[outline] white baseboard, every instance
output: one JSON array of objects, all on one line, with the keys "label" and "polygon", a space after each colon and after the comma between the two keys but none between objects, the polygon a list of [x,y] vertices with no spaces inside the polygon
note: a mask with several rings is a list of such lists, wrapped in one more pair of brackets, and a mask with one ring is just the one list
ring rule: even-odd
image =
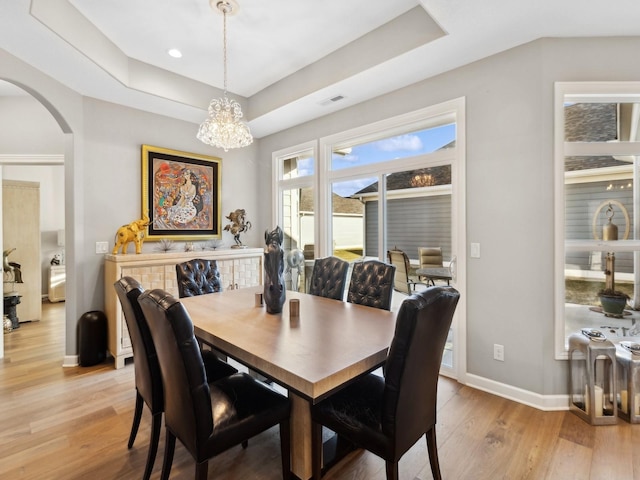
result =
[{"label": "white baseboard", "polygon": [[543,395],[529,391],[472,374],[467,373],[465,377],[466,379],[466,385],[495,395],[545,411],[569,410],[569,396],[565,394],[561,395]]},{"label": "white baseboard", "polygon": [[63,362],[63,367],[75,367],[79,366],[79,356],[77,355],[65,355]]}]

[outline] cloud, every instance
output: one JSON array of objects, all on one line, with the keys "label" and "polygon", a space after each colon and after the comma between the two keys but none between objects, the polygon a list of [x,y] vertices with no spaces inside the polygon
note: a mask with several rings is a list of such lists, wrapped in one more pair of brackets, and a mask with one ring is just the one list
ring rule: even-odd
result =
[{"label": "cloud", "polygon": [[379,150],[386,151],[396,151],[400,150],[415,151],[421,150],[423,146],[421,139],[415,135],[407,134],[394,137],[376,142],[376,146]]},{"label": "cloud", "polygon": [[340,157],[339,158],[346,163],[355,163],[359,161],[360,159],[359,155],[349,153],[351,154],[347,154]]},{"label": "cloud", "polygon": [[345,198],[350,196],[377,181],[377,178],[363,178],[365,179],[360,179],[341,182],[334,184],[332,188],[333,192]]}]

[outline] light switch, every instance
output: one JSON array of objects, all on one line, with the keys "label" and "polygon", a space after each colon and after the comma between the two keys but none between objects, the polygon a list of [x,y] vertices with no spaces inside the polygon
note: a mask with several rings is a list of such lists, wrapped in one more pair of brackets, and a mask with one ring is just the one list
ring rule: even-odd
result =
[{"label": "light switch", "polygon": [[95,253],[98,254],[106,254],[108,251],[108,242],[104,241],[100,242],[96,242],[95,247]]},{"label": "light switch", "polygon": [[471,243],[470,246],[470,254],[471,258],[480,258],[480,244],[478,243]]}]

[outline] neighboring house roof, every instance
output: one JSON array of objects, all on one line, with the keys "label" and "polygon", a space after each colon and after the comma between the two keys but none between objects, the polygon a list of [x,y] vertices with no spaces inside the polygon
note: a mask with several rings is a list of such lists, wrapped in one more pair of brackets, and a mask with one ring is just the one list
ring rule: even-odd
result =
[{"label": "neighboring house roof", "polygon": [[[428,186],[451,185],[451,167],[447,165],[442,166],[416,169],[402,172],[392,173],[387,178],[387,190],[395,190],[424,187]],[[353,194],[354,197],[362,194],[378,192],[378,183],[377,181]],[[454,140],[437,150],[453,148],[456,142]]]},{"label": "neighboring house roof", "polygon": [[[571,142],[602,142],[618,140],[618,104],[612,103],[577,103],[565,106],[565,140]],[[629,165],[629,163],[610,156],[598,156],[580,157],[566,157],[565,162],[565,171],[576,171],[623,165]]]},{"label": "neighboring house roof", "polygon": [[[332,205],[333,213],[362,215],[364,212],[364,205],[360,200],[352,198],[346,198],[334,193],[332,195]],[[314,212],[313,189],[309,187],[307,188],[302,188],[300,192],[300,201],[299,210],[302,212]]]},{"label": "neighboring house roof", "polygon": [[[451,185],[451,167],[447,165],[435,167],[423,168],[390,174],[387,178],[387,191],[441,185]],[[354,197],[362,194],[378,192],[378,183],[377,181],[353,194]]]}]

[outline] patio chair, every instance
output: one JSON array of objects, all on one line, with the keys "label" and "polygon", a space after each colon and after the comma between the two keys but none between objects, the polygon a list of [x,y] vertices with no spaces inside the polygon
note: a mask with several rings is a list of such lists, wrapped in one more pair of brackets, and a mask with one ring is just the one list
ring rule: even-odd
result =
[{"label": "patio chair", "polygon": [[412,277],[409,275],[410,269],[410,262],[406,253],[401,250],[394,249],[387,252],[388,262],[396,267],[396,271],[394,279],[394,290],[407,294],[412,294],[416,289],[416,285],[422,285],[427,286],[430,284],[422,282],[416,277]]},{"label": "patio chair", "polygon": [[[443,262],[442,247],[419,247],[418,252],[419,268],[443,268]],[[419,277],[418,276],[419,280],[424,280],[424,277]]]}]

